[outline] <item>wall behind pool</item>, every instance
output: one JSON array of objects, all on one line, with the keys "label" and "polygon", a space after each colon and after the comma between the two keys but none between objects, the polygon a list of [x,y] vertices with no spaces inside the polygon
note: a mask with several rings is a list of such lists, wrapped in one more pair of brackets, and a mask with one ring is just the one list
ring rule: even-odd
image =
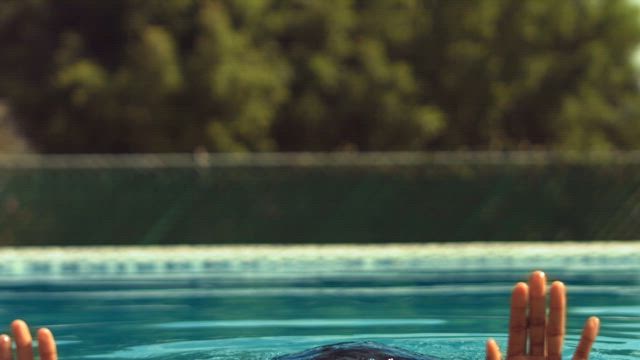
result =
[{"label": "wall behind pool", "polygon": [[294,243],[329,243],[581,240],[623,240],[640,239],[640,153],[474,153],[275,154],[210,154],[37,156],[29,155],[0,157],[0,245],[177,244]]}]

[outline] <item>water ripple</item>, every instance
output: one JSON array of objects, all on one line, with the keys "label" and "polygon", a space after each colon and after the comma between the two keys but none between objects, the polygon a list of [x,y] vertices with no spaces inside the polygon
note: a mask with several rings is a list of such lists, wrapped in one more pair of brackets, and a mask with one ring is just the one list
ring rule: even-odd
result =
[{"label": "water ripple", "polygon": [[246,328],[269,327],[323,328],[324,327],[359,327],[382,326],[432,325],[439,325],[447,322],[441,319],[350,319],[300,319],[278,320],[238,320],[216,321],[196,321],[174,322],[148,325],[151,327],[166,329],[187,329],[210,328]]}]

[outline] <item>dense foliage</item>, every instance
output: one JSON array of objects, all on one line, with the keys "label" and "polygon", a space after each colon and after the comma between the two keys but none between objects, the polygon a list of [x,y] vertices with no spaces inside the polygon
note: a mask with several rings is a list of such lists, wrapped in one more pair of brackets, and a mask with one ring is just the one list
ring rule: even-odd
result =
[{"label": "dense foliage", "polygon": [[8,99],[22,132],[38,151],[51,152],[145,152],[190,151],[201,145],[213,151],[340,150],[507,149],[539,147],[558,149],[640,148],[640,105],[636,77],[629,59],[640,40],[640,15],[627,0],[116,0],[102,1],[68,0],[4,0],[0,2],[0,97]]}]

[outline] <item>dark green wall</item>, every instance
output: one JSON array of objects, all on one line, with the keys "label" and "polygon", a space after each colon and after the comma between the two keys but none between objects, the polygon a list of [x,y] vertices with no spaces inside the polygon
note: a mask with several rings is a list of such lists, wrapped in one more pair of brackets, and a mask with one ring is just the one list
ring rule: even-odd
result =
[{"label": "dark green wall", "polygon": [[41,245],[211,243],[279,243],[398,242],[564,240],[619,240],[640,238],[640,163],[609,158],[601,161],[490,161],[420,161],[395,165],[373,164],[345,165],[317,164],[276,166],[263,163],[229,165],[133,168],[105,166],[58,168],[46,165],[39,168],[4,167],[0,169],[0,243],[7,245]]}]

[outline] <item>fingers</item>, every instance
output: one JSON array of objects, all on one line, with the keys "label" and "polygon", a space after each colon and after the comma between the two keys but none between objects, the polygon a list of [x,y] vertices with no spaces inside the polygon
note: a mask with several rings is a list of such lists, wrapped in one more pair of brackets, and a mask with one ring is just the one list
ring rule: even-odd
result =
[{"label": "fingers", "polygon": [[497,344],[493,339],[489,339],[486,344],[486,360],[501,360],[501,357],[499,348]]},{"label": "fingers", "polygon": [[572,360],[587,360],[592,346],[597,336],[599,330],[600,320],[596,317],[591,317],[586,321],[580,341],[577,347],[574,355]]},{"label": "fingers", "polygon": [[55,340],[50,330],[45,328],[43,328],[38,331],[38,345],[40,357],[40,360],[57,360],[57,352]]},{"label": "fingers", "polygon": [[562,349],[565,332],[566,312],[566,289],[563,283],[557,281],[552,284],[550,292],[551,294],[549,319],[546,332],[547,342],[547,352],[549,360],[558,360],[562,358]]},{"label": "fingers", "polygon": [[20,320],[14,320],[11,325],[13,336],[16,344],[17,356],[17,360],[33,360],[32,339],[30,332],[27,325],[24,321]]},{"label": "fingers", "polygon": [[[12,331],[16,345],[17,355],[17,360],[33,360],[32,338],[27,324],[21,320],[15,320],[11,325]],[[55,340],[50,330],[43,328],[38,331],[38,344],[40,360],[57,360],[57,352]],[[12,360],[11,339],[7,336],[3,334],[0,338],[0,360]]]},{"label": "fingers", "polygon": [[[511,311],[509,330],[509,343],[507,353],[507,359],[530,359],[537,358],[551,360],[561,360],[566,323],[566,289],[563,283],[555,281],[551,286],[550,293],[550,307],[548,324],[546,314],[546,275],[540,271],[535,271],[530,276],[528,285],[520,282],[515,286],[512,294]],[[588,360],[590,351],[599,331],[599,318],[591,317],[585,324],[581,339],[576,350],[573,360]],[[486,350],[487,360],[500,360],[499,348],[494,340],[488,340]],[[529,348],[527,351],[527,339],[529,343]]]},{"label": "fingers", "polygon": [[531,274],[529,281],[529,355],[536,356],[545,356],[545,339],[546,317],[546,277],[544,273],[540,271],[536,271]]},{"label": "fingers", "polygon": [[527,284],[523,283],[519,283],[513,288],[511,303],[511,310],[509,328],[509,335],[507,355],[508,358],[526,354],[527,322],[527,311],[529,288]]},{"label": "fingers", "polygon": [[3,334],[1,335],[0,336],[0,360],[12,360],[13,356],[11,346],[11,341],[10,337],[4,334]]}]

